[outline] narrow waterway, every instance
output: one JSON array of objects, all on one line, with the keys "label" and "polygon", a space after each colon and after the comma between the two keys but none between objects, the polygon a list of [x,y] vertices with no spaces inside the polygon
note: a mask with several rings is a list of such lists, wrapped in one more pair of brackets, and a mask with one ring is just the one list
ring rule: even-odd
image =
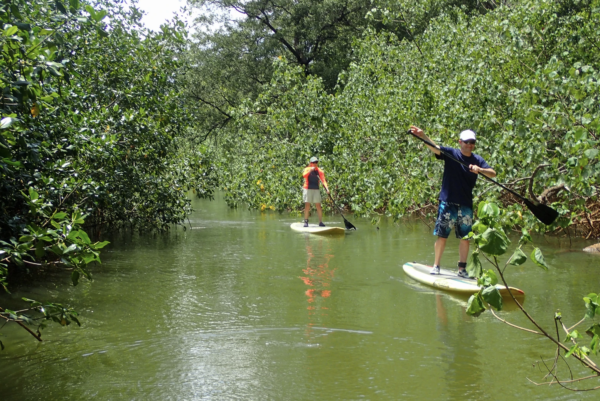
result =
[{"label": "narrow waterway", "polygon": [[[197,201],[187,231],[179,227],[166,235],[116,235],[106,239],[112,242],[102,254],[103,264],[94,268],[94,282],[71,287],[67,276],[56,276],[52,281],[19,288],[8,297],[14,300],[26,296],[68,304],[79,310],[82,327],[49,326],[43,333],[45,341],[40,344],[19,327],[3,327],[5,350],[0,352],[0,400],[80,400],[96,397],[100,400],[317,400],[366,399],[372,400],[427,399],[445,400],[598,399],[598,392],[572,393],[554,386],[536,386],[527,380],[542,381],[545,372],[540,357],[550,365],[554,350],[545,339],[507,326],[487,312],[475,319],[465,315],[466,299],[419,285],[403,273],[402,264],[407,261],[432,262],[434,238],[429,227],[421,221],[399,224],[382,219],[378,230],[367,221],[349,217],[359,231],[342,237],[324,237],[293,232],[288,226],[299,219],[280,214],[228,209],[223,201]],[[546,328],[553,328],[553,313],[559,308],[567,326],[580,320],[585,312],[582,296],[600,290],[600,258],[580,251],[590,241],[537,238],[551,270],[547,273],[529,262],[519,267],[508,267],[510,283],[526,292],[525,306]],[[458,257],[458,241],[451,238],[443,262],[448,267],[454,266]],[[509,307],[499,315],[517,324],[531,327],[517,310]],[[344,226],[340,216],[328,215],[325,222]],[[586,373],[569,357],[574,374]],[[568,370],[562,363],[560,373]]]}]

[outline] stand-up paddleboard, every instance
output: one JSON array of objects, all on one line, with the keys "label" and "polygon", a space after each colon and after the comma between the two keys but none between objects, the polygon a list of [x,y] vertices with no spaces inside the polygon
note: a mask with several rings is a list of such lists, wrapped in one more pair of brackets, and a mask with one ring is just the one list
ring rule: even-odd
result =
[{"label": "stand-up paddleboard", "polygon": [[[479,290],[476,279],[461,278],[455,272],[442,268],[439,275],[434,275],[430,274],[432,267],[415,262],[403,264],[403,269],[407,275],[419,282],[439,289],[458,293],[471,294],[478,292]],[[513,295],[518,299],[524,299],[525,293],[521,290],[513,287],[509,287]],[[497,284],[496,286],[503,297],[510,297],[508,290],[503,285]]]},{"label": "stand-up paddleboard", "polygon": [[321,227],[316,224],[311,224],[310,223],[308,227],[304,227],[304,223],[292,223],[290,227],[295,231],[315,234],[326,235],[344,235],[348,231],[341,227]]}]

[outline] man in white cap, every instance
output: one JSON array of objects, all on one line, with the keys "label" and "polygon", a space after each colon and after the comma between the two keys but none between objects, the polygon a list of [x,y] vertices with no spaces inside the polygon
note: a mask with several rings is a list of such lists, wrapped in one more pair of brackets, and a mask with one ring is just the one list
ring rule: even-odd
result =
[{"label": "man in white cap", "polygon": [[323,171],[318,166],[319,159],[314,156],[310,158],[310,164],[303,171],[304,182],[303,189],[303,200],[305,204],[305,214],[304,227],[308,227],[308,220],[310,212],[310,204],[314,203],[317,210],[317,214],[319,219],[319,226],[325,227],[322,221],[321,196],[319,188],[321,182],[328,194],[329,192],[328,185]]},{"label": "man in white cap", "polygon": [[[438,238],[435,244],[435,259],[431,274],[439,274],[441,258],[445,248],[447,239],[454,227],[455,229],[456,237],[460,239],[459,250],[458,275],[465,278],[469,277],[466,267],[470,241],[463,239],[471,230],[473,217],[473,198],[472,191],[475,185],[478,174],[483,174],[491,178],[495,177],[496,173],[486,162],[482,157],[473,153],[476,142],[476,134],[471,129],[460,132],[459,139],[459,149],[447,147],[436,147],[426,146],[434,153],[436,158],[444,161],[444,169],[442,185],[439,197],[438,215],[435,226],[434,233]],[[428,141],[437,146],[434,142],[424,134],[423,130],[415,126],[411,126],[412,133]],[[449,155],[469,166],[468,168],[447,157],[444,153]]]}]

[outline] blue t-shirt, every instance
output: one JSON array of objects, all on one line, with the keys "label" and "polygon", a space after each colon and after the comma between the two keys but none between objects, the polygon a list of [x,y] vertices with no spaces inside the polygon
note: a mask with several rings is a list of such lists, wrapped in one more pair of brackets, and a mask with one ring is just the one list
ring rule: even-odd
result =
[{"label": "blue t-shirt", "polygon": [[[438,200],[472,207],[473,199],[472,191],[475,185],[478,174],[469,171],[468,167],[462,165],[450,159],[442,153],[434,156],[438,159],[444,160],[445,165],[444,169],[442,185]],[[484,168],[491,168],[482,157],[473,153],[468,157],[463,155],[459,149],[447,147],[439,147],[444,151],[458,160],[468,165],[472,164]]]}]

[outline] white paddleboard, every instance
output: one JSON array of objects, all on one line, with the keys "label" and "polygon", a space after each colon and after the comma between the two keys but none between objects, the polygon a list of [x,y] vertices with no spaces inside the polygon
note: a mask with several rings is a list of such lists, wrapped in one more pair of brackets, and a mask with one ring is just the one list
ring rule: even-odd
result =
[{"label": "white paddleboard", "polygon": [[[471,294],[478,292],[477,279],[460,278],[455,272],[442,268],[439,275],[434,275],[430,274],[431,266],[413,262],[403,264],[403,269],[408,276],[421,283],[439,289],[458,293]],[[513,287],[509,287],[513,295],[518,299],[523,299],[525,295],[523,291]],[[508,290],[502,284],[497,284],[496,286],[503,297],[510,297]]]},{"label": "white paddleboard", "polygon": [[321,227],[316,224],[311,224],[310,223],[308,227],[304,227],[304,223],[293,223],[289,226],[295,231],[315,234],[326,235],[343,235],[347,232],[344,228],[340,227],[335,227],[331,226]]}]

